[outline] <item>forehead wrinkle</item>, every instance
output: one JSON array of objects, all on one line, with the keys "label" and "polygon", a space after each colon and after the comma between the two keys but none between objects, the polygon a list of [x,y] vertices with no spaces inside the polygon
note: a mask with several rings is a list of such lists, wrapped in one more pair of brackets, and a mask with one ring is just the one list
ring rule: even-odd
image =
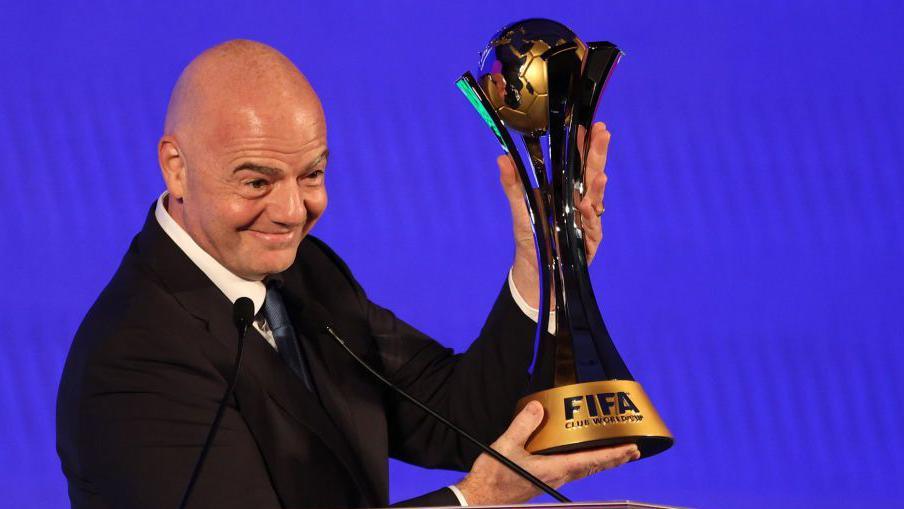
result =
[{"label": "forehead wrinkle", "polygon": [[[309,114],[300,117],[304,121],[298,121],[295,116],[267,114],[268,111],[276,110],[280,106],[254,107],[243,107],[232,112],[227,105],[200,120],[198,127],[203,130],[203,124],[209,124],[207,139],[211,142],[227,146],[245,143],[260,143],[264,142],[285,145],[299,144],[302,140],[309,142],[325,136],[325,125],[320,119],[314,118]],[[281,106],[285,108],[299,109],[296,104],[288,103]]]},{"label": "forehead wrinkle", "polygon": [[233,157],[243,157],[247,155],[255,155],[263,157],[273,156],[294,157],[301,157],[309,153],[323,141],[317,139],[309,141],[300,146],[292,140],[276,140],[266,137],[255,137],[235,140],[224,147],[223,153],[229,154]]},{"label": "forehead wrinkle", "polygon": [[[283,170],[279,167],[285,165],[289,170],[296,165],[277,158],[273,158],[279,164],[260,164],[252,161],[255,159],[270,159],[266,155],[254,154],[239,154],[230,159],[225,165],[231,169],[230,174],[236,174],[240,169],[265,170],[275,170],[280,175],[274,175],[274,171],[261,171],[271,176],[281,176]],[[314,169],[321,165],[325,166],[329,156],[329,148],[324,148],[310,163],[299,165],[303,173]],[[247,161],[241,162],[243,160]]]},{"label": "forehead wrinkle", "polygon": [[[259,166],[267,166],[291,173],[298,171],[305,172],[315,168],[325,160],[325,155],[329,151],[325,148],[308,164],[309,159],[303,159],[305,154],[297,152],[289,156],[282,154],[275,154],[270,151],[240,151],[230,157],[224,162],[223,166],[230,169],[230,173],[234,173],[232,169],[248,164]],[[303,151],[307,154],[311,151]]]}]

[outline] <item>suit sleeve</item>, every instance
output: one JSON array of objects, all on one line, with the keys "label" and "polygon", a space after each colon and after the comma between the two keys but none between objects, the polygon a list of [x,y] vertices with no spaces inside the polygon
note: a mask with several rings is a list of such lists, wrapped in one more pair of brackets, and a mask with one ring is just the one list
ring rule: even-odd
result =
[{"label": "suit sleeve", "polygon": [[[456,354],[397,317],[390,311],[370,301],[345,264],[328,246],[318,239],[310,237],[319,248],[341,271],[357,301],[376,346],[383,373],[397,385],[486,443],[494,441],[507,427],[513,417],[516,401],[526,393],[537,325],[534,321],[523,313],[514,300],[505,277],[497,298],[479,335],[464,353]],[[413,405],[394,394],[388,395],[386,414],[388,422],[390,456],[407,462],[430,468],[440,468],[467,471],[479,454],[480,450]]]},{"label": "suit sleeve", "polygon": [[[78,460],[91,478],[94,491],[102,496],[106,507],[131,509],[177,507],[196,462],[226,385],[224,375],[201,354],[196,342],[167,340],[140,330],[121,331],[109,340],[103,354],[93,358],[87,368],[78,413],[82,456]],[[259,451],[233,401],[228,403],[215,443],[210,451],[191,497],[196,505],[221,508],[280,507]],[[173,338],[187,339],[184,333]]]},{"label": "suit sleeve", "polygon": [[[512,419],[517,400],[526,393],[536,327],[536,323],[522,313],[512,298],[506,281],[479,335],[463,354],[455,354],[376,304],[369,303],[368,320],[378,344],[385,372],[393,382],[432,408],[486,443],[491,443],[504,431]],[[409,402],[393,396],[387,411],[390,435],[390,452],[393,457],[425,467],[467,471],[481,451],[441,423],[428,416]]]}]

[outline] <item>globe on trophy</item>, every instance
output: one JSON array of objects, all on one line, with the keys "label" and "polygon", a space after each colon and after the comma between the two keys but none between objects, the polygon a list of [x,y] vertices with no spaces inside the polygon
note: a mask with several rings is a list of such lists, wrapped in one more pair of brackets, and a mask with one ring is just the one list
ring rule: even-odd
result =
[{"label": "globe on trophy", "polygon": [[[529,394],[519,401],[518,411],[531,400],[539,400],[546,411],[543,422],[525,445],[529,452],[547,454],[629,443],[636,443],[643,458],[669,449],[674,439],[644,391],[633,378],[614,345],[604,323],[589,278],[580,215],[575,206],[584,194],[584,157],[589,147],[591,125],[599,98],[623,53],[610,42],[583,43],[568,27],[547,19],[526,19],[501,28],[481,54],[478,79],[467,71],[455,82],[494,133],[505,152],[511,155],[523,186],[537,251],[541,297]],[[530,174],[508,128],[518,132],[532,170]],[[550,314],[554,322],[553,332],[549,333]]]}]

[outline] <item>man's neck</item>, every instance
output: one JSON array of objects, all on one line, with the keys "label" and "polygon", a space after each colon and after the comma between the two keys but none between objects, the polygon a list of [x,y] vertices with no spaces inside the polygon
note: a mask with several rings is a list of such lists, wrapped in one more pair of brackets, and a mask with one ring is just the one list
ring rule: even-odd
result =
[{"label": "man's neck", "polygon": [[201,271],[233,302],[244,295],[251,298],[255,305],[255,311],[259,310],[262,305],[265,296],[266,288],[260,279],[249,280],[232,272],[206,249],[202,245],[179,220],[182,207],[176,200],[170,201],[170,197],[166,192],[158,202],[155,214],[158,222],[164,231]]}]

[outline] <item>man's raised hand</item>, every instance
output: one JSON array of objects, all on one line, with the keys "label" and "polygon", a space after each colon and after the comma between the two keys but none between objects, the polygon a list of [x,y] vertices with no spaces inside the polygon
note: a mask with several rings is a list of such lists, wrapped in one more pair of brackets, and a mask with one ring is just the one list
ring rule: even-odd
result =
[{"label": "man's raised hand", "polygon": [[[509,155],[500,155],[496,160],[500,170],[500,181],[510,205],[515,243],[515,255],[512,270],[512,277],[518,292],[531,307],[538,308],[538,283],[539,275],[533,236],[528,213],[523,194],[523,188],[513,161]],[[587,187],[577,206],[584,232],[585,251],[588,264],[594,259],[602,238],[601,216],[604,209],[603,202],[607,178],[605,169],[608,147],[611,135],[603,122],[597,122],[592,126],[590,146],[587,157],[585,181]],[[583,139],[582,128],[579,128],[579,140]],[[579,142],[579,149],[583,152],[583,146]]]}]

